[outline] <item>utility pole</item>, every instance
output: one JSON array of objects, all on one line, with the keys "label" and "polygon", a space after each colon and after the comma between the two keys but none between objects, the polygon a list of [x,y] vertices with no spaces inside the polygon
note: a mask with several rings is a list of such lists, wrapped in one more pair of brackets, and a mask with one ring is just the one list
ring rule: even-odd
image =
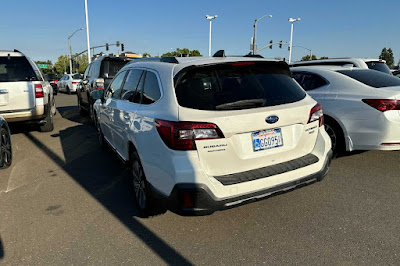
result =
[{"label": "utility pole", "polygon": [[209,31],[209,57],[211,57],[211,36],[212,24],[212,20],[217,18],[219,16],[215,15],[213,16],[207,15],[206,16],[206,20],[207,18],[210,22]]},{"label": "utility pole", "polygon": [[89,63],[90,65],[91,61],[90,44],[89,33],[89,28],[88,13],[87,4],[87,0],[84,0],[85,5],[85,9],[86,25],[87,42],[88,64]]}]

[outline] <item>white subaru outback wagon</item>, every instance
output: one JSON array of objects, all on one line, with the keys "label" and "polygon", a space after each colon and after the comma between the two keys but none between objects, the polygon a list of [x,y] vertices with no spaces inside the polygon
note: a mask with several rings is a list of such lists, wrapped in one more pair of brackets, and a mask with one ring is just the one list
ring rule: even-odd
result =
[{"label": "white subaru outback wagon", "polygon": [[106,90],[94,91],[92,95],[96,101],[94,108],[100,143],[109,145],[130,166],[136,201],[141,215],[148,216],[158,206],[165,204],[170,210],[183,215],[201,215],[255,200],[302,185],[321,180],[327,174],[331,158],[331,141],[324,129],[322,107],[306,93],[292,78],[288,65],[282,62],[247,57],[167,58],[137,60],[122,68]]}]

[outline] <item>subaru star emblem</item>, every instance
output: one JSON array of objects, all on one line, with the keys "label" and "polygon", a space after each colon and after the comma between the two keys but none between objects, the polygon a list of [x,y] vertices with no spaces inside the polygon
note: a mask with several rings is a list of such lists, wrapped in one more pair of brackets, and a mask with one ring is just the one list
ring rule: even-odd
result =
[{"label": "subaru star emblem", "polygon": [[279,119],[279,117],[274,115],[270,116],[269,116],[264,120],[268,123],[271,124],[276,123]]}]

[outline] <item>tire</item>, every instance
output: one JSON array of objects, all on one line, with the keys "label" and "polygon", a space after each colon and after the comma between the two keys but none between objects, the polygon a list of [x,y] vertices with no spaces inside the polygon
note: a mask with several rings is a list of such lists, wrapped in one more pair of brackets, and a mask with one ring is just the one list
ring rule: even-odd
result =
[{"label": "tire", "polygon": [[[97,131],[97,135],[99,143],[99,145],[100,145],[102,149],[106,151],[108,148],[108,146],[104,138],[104,136],[101,129],[100,124],[98,121],[96,123]],[[97,119],[97,115],[96,118]]]},{"label": "tire", "polygon": [[70,95],[71,95],[71,91],[69,87],[67,87],[67,94]]},{"label": "tire", "polygon": [[344,134],[340,126],[336,121],[331,118],[327,117],[324,118],[325,129],[331,139],[332,145],[333,157],[337,157],[341,155],[346,152]]},{"label": "tire", "polygon": [[96,126],[96,123],[94,115],[94,110],[93,103],[89,103],[89,110],[90,120],[92,124]]},{"label": "tire", "polygon": [[78,108],[80,115],[82,116],[86,115],[86,109],[85,111],[82,107],[81,100],[79,96],[79,94],[77,94],[77,98]]},{"label": "tire", "polygon": [[11,165],[12,161],[12,154],[11,137],[8,131],[4,126],[0,130],[0,144],[1,142],[0,151],[0,168],[7,168]]},{"label": "tire", "polygon": [[46,124],[40,125],[40,131],[43,132],[49,132],[53,131],[54,127],[54,115],[52,111],[54,104],[54,100],[52,100],[51,102],[50,100],[50,105],[48,107],[46,111],[46,118],[43,120],[47,121],[44,123]]},{"label": "tire", "polygon": [[147,182],[141,162],[138,154],[136,151],[132,151],[130,157],[130,166],[131,178],[132,176],[131,182],[135,199],[136,204],[139,211],[139,216],[145,218],[157,214],[156,203],[152,193],[150,184]]}]

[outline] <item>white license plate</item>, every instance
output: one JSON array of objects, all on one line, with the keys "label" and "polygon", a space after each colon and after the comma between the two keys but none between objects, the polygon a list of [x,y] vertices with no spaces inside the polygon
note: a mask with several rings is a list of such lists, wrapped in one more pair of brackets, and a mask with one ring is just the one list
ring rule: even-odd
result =
[{"label": "white license plate", "polygon": [[270,149],[283,146],[283,142],[282,133],[280,128],[276,128],[278,129],[272,129],[255,132],[252,133],[252,135],[253,147],[254,151],[258,151]]}]

